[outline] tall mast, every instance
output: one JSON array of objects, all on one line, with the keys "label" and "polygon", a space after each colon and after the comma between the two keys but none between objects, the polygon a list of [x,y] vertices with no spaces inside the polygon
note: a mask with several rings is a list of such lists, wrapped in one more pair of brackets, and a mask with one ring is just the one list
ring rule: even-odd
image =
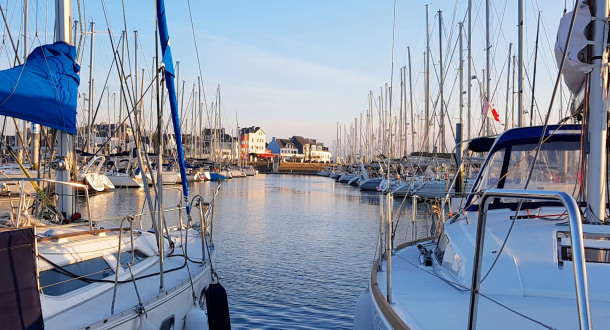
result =
[{"label": "tall mast", "polygon": [[459,98],[459,129],[456,129],[456,138],[457,148],[456,152],[458,163],[461,162],[462,150],[461,142],[463,141],[463,109],[464,111],[463,92],[464,87],[463,84],[463,32],[462,34],[463,26],[463,22],[458,23],[459,29],[459,91],[460,89]]},{"label": "tall mast", "polygon": [[398,129],[399,133],[398,134],[398,154],[401,155],[403,154],[403,139],[404,135],[402,134],[403,130],[403,124],[402,118],[403,110],[405,102],[404,103],[405,93],[404,95],[405,79],[404,72],[402,68],[400,68],[400,106],[399,110]]},{"label": "tall mast", "polygon": [[511,63],[512,43],[509,43],[509,49],[507,61],[508,63],[507,77],[506,96],[505,118],[505,129],[509,129],[508,115],[510,90],[510,79]]},{"label": "tall mast", "polygon": [[440,152],[446,152],[445,129],[445,117],[444,94],[444,79],[443,56],[442,31],[442,11],[438,10],[439,18],[439,54],[440,76],[440,101],[441,105],[440,110],[440,139],[441,137],[440,146]]},{"label": "tall mast", "polygon": [[156,92],[157,128],[157,132],[156,136],[157,140],[157,177],[156,181],[157,187],[157,207],[158,214],[156,231],[158,247],[160,274],[159,292],[162,292],[164,285],[164,279],[163,275],[164,269],[164,248],[163,229],[164,217],[163,206],[162,179],[163,157],[163,96],[161,93],[163,93],[160,81],[164,75],[159,72],[159,30],[156,24],[155,35],[155,59],[154,64],[156,77],[155,82]]},{"label": "tall mast", "polygon": [[423,152],[429,152],[430,145],[429,144],[429,121],[430,101],[430,97],[429,93],[430,87],[430,44],[429,46],[430,38],[429,13],[429,5],[426,5],[426,45],[425,68],[425,114],[424,145]]},{"label": "tall mast", "polygon": [[138,30],[134,30],[134,63],[135,71],[134,69],[135,75],[135,89],[134,93],[136,101],[135,107],[136,119],[139,108],[140,98],[138,91],[138,82],[139,84],[138,75]]},{"label": "tall mast", "polygon": [[605,67],[604,58],[607,62],[607,46],[606,42],[608,37],[605,32],[608,15],[608,1],[593,1],[592,16],[598,18],[591,23],[593,40],[591,55],[591,62],[593,69],[590,75],[590,108],[588,112],[588,124],[587,122],[589,147],[588,156],[587,195],[587,208],[592,214],[587,218],[591,222],[604,221],[606,216],[607,152],[606,146],[607,126],[607,110],[603,101],[605,89],[604,82],[607,81],[607,70],[601,70]]},{"label": "tall mast", "polygon": [[507,128],[513,128],[515,125],[515,73],[515,69],[517,62],[517,58],[514,54],[512,57],[513,66],[512,69],[512,80],[511,107],[511,116],[510,125],[506,122]]},{"label": "tall mast", "polygon": [[[197,152],[198,158],[201,150],[204,149],[204,141],[203,143],[204,136],[202,136],[203,132],[202,125],[203,116],[201,106],[202,105],[201,100],[202,89],[201,86],[201,78],[202,77],[198,76],[198,102],[197,100],[198,129],[197,127],[197,123],[194,124],[197,129],[196,134],[197,138]],[[211,149],[208,149],[208,152],[210,152],[210,158],[214,159],[211,154]],[[209,132],[212,133],[212,131]],[[205,154],[205,150],[204,151]]]},{"label": "tall mast", "polygon": [[534,67],[533,72],[531,96],[530,117],[530,126],[534,126],[534,113],[535,97],[536,78],[537,66],[538,50],[539,32],[541,12],[539,10],[538,15],[538,19],[536,35],[534,61]]},{"label": "tall mast", "polygon": [[408,54],[409,76],[409,82],[410,104],[410,110],[411,132],[411,152],[415,152],[415,126],[413,108],[413,103],[412,82],[412,73],[411,64],[410,47],[407,47]]},{"label": "tall mast", "polygon": [[94,85],[93,87],[94,82],[93,78],[94,48],[95,35],[94,32],[94,21],[91,21],[90,26],[91,43],[90,48],[90,60],[89,81],[88,112],[87,138],[87,143],[85,147],[88,153],[92,153],[92,139],[93,137],[92,132],[93,126],[91,121],[91,117],[93,112],[94,102]]},{"label": "tall mast", "polygon": [[[55,171],[55,180],[65,182],[70,181],[70,170],[75,166],[73,148],[74,136],[63,131],[58,131],[59,137],[57,160],[66,166],[59,166]],[[55,11],[55,35],[56,41],[62,41],[69,44],[71,41],[70,30],[71,14],[71,0],[57,0]],[[58,196],[58,210],[68,218],[74,213],[73,196],[73,190],[70,186],[64,185],[55,185],[55,191]]]},{"label": "tall mast", "polygon": [[393,226],[392,221],[392,209],[393,205],[392,200],[392,195],[390,192],[390,178],[392,154],[391,149],[392,115],[392,90],[394,63],[395,41],[396,11],[397,0],[394,0],[393,30],[392,41],[391,71],[388,106],[388,118],[387,159],[388,163],[387,172],[387,188],[388,192],[386,195],[386,209],[385,213],[386,219],[386,248],[385,252],[386,266],[386,286],[386,298],[388,303],[392,304],[392,251],[393,247],[392,238],[392,230]]},{"label": "tall mast", "polygon": [[[127,32],[125,29],[122,33],[122,44],[121,67],[121,78],[120,76],[121,85],[119,99],[119,117],[123,118],[122,117],[124,112],[124,96],[125,90],[124,92],[125,78],[125,64],[126,52],[127,36]],[[121,133],[119,138],[120,144],[123,148],[125,139],[125,133],[123,125],[121,125]]]},{"label": "tall mast", "polygon": [[518,76],[517,81],[518,85],[517,90],[517,127],[521,127],[524,125],[523,110],[523,82],[524,78],[523,67],[523,55],[524,51],[523,46],[523,10],[523,0],[518,0],[518,39],[517,54]]},{"label": "tall mast", "polygon": [[[491,47],[490,40],[490,15],[489,10],[490,4],[490,0],[486,0],[486,77],[485,75],[486,83],[486,98],[490,105],[491,103],[491,95],[490,91],[491,83],[491,76],[490,78],[491,70],[491,57],[490,51]],[[491,134],[489,117],[486,116],[484,119],[486,127],[486,136]]]},{"label": "tall mast", "polygon": [[472,0],[469,0],[468,5],[468,28],[467,51],[467,76],[468,74],[467,81],[467,137],[468,139],[472,138],[471,129],[471,93],[472,71],[472,50],[471,52],[472,44]]}]

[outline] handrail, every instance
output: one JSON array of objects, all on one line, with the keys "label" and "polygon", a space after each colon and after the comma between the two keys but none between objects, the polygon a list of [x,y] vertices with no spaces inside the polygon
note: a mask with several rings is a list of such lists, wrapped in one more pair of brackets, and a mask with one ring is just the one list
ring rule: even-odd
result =
[{"label": "handrail", "polygon": [[[132,258],[131,264],[133,264],[135,260],[134,238],[133,231],[133,223],[136,219],[132,216],[125,216],[121,222],[119,233],[119,238],[117,256],[117,264],[115,270],[115,276],[113,292],[113,297],[111,307],[111,315],[114,315],[114,309],[115,305],[118,282],[119,272],[119,268],[121,265],[121,248],[123,243],[122,239],[125,221],[128,221],[130,225],[130,242]],[[137,286],[136,291],[137,293]],[[162,274],[159,275],[162,276]]]},{"label": "handrail", "polygon": [[576,295],[579,317],[580,329],[590,329],[592,328],[587,279],[586,262],[584,256],[584,244],[582,224],[582,218],[579,206],[570,194],[560,191],[550,191],[507,189],[489,189],[482,194],[481,201],[481,207],[479,211],[476,238],[474,260],[470,298],[468,329],[476,329],[477,314],[483,251],[486,224],[487,220],[487,212],[492,198],[505,197],[524,199],[531,199],[554,200],[560,201],[566,209],[569,223],[573,261]]},{"label": "handrail", "polygon": [[89,186],[78,183],[73,182],[59,181],[51,179],[41,178],[32,178],[22,177],[20,178],[0,178],[0,182],[11,181],[30,181],[43,182],[56,183],[74,187],[79,188],[86,188]]},{"label": "handrail", "polygon": [[[59,181],[50,179],[42,178],[32,178],[22,177],[20,178],[0,178],[0,182],[7,182],[18,181],[20,184],[20,198],[18,211],[17,216],[17,228],[20,219],[20,215],[23,201],[25,181],[32,182],[44,182],[57,184],[71,186],[71,187],[80,188],[84,189],[86,197],[86,202],[89,221],[89,226],[91,231],[93,228],[93,223],[91,217],[91,210],[90,208],[88,186],[79,183],[71,182]],[[60,221],[62,217],[63,217],[60,213]]]}]

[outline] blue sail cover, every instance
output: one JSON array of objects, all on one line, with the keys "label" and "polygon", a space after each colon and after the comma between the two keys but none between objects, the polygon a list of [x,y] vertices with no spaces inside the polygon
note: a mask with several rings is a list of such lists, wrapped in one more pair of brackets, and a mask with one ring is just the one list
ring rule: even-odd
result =
[{"label": "blue sail cover", "polygon": [[75,61],[76,49],[72,46],[63,42],[57,42],[53,44],[45,45],[35,48],[28,57],[25,64],[6,70],[0,71],[0,114],[29,121],[66,132],[72,134],[76,134],[76,115],[78,87],[80,80],[79,75],[80,67]]},{"label": "blue sail cover", "polygon": [[177,159],[182,180],[183,195],[185,203],[187,206],[187,214],[190,214],[190,208],[188,202],[188,184],[186,174],[185,162],[181,134],[180,122],[177,105],[177,99],[174,80],[175,75],[174,70],[166,18],[164,0],[157,0],[157,17],[162,53],[162,61],[165,66],[165,75],[171,111],[171,115],[177,148]]}]

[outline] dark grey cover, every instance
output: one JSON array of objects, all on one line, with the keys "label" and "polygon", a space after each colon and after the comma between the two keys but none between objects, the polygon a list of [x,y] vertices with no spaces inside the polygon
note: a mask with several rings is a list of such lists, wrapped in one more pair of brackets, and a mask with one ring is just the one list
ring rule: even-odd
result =
[{"label": "dark grey cover", "polygon": [[34,248],[35,236],[32,228],[27,228],[0,232],[0,329],[44,329],[40,298],[37,285]]}]

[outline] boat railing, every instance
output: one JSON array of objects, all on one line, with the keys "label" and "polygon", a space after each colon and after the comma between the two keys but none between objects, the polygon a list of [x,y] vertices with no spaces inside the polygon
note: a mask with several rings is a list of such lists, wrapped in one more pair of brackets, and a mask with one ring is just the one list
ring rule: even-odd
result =
[{"label": "boat railing", "polygon": [[[206,250],[209,255],[209,247],[208,243],[213,246],[213,237],[214,215],[215,201],[221,187],[220,183],[214,190],[210,200],[206,201],[203,196],[199,195],[194,196],[191,200],[190,205],[189,205],[192,211],[194,206],[199,209],[199,223],[202,242],[202,260],[205,260]],[[189,224],[191,221],[190,214],[189,216]]]},{"label": "boat railing", "polygon": [[393,214],[392,245],[394,249],[399,250],[405,247],[420,243],[424,241],[435,240],[438,236],[438,226],[442,224],[443,214],[440,200],[423,200],[417,195],[413,195],[409,198],[405,197],[398,208],[394,210]]},{"label": "boat railing", "polygon": [[22,178],[0,178],[0,182],[18,182],[20,188],[18,210],[15,223],[16,227],[19,227],[21,215],[21,211],[24,205],[26,196],[25,191],[25,183],[28,182],[32,185],[38,194],[38,196],[42,201],[44,206],[52,206],[56,216],[63,220],[64,215],[57,210],[56,206],[46,195],[37,183],[42,182],[50,184],[61,185],[82,189],[85,194],[89,226],[91,231],[93,228],[93,224],[89,202],[89,195],[87,186],[79,183],[71,182],[59,181],[43,178],[30,178],[24,177]]},{"label": "boat railing", "polygon": [[527,199],[546,200],[555,200],[561,202],[566,209],[570,233],[577,304],[579,317],[580,329],[592,329],[589,300],[587,275],[582,224],[582,218],[579,206],[570,194],[562,191],[523,190],[501,189],[490,189],[482,193],[478,221],[475,248],[469,311],[469,329],[475,329],[476,327],[482,263],[484,242],[488,208],[493,198],[513,198],[523,200]]}]

